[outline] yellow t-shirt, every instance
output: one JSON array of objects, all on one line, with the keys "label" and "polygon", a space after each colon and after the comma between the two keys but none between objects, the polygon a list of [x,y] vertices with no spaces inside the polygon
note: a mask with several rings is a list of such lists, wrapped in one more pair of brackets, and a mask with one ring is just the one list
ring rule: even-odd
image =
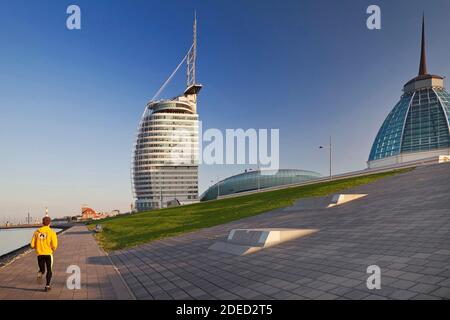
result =
[{"label": "yellow t-shirt", "polygon": [[52,255],[58,246],[58,242],[56,233],[48,226],[43,226],[36,231],[33,235],[31,242],[31,248],[36,249],[36,253],[39,257],[39,255]]}]

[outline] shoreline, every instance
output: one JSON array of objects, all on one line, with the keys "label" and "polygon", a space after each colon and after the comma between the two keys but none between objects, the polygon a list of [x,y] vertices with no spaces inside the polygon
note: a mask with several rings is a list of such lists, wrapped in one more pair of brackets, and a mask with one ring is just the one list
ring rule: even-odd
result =
[{"label": "shoreline", "polygon": [[[6,226],[5,224],[0,225],[0,230],[18,229],[37,228],[41,227],[43,223],[32,223],[30,224],[24,224],[10,225]],[[61,228],[61,226],[72,225],[77,222],[68,222],[64,220],[54,220],[56,221],[52,221],[52,226],[55,228]]]},{"label": "shoreline", "polygon": [[[23,246],[7,253],[0,256],[0,269],[6,266],[15,261],[21,257],[27,254],[32,250],[29,244],[27,244]],[[73,227],[73,225],[69,225],[63,226],[56,225],[52,228],[58,229],[62,229],[56,233],[59,235],[72,227]],[[14,229],[12,228],[7,228],[10,229]],[[32,228],[34,227],[30,227],[28,228]]]},{"label": "shoreline", "polygon": [[18,225],[4,226],[0,226],[0,230],[18,229],[36,228],[42,225],[40,224],[32,224],[28,225]]}]

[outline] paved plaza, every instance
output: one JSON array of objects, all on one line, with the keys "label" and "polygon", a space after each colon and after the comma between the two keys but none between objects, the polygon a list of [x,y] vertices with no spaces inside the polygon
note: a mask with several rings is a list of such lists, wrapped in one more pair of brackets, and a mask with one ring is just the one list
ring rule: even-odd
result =
[{"label": "paved plaza", "polygon": [[[413,171],[381,180],[354,189],[347,192],[369,194],[363,198],[331,209],[305,210],[277,210],[257,216],[219,226],[113,253],[111,257],[137,299],[450,299],[450,163],[417,168]],[[303,228],[320,229],[317,233],[245,256],[239,256],[207,250],[215,241],[224,241],[232,228],[259,228],[263,227]],[[371,265],[378,265],[381,269],[381,290],[367,290],[367,268]]]},{"label": "paved plaza", "polygon": [[[412,171],[383,179],[345,192],[369,194],[365,197],[330,209],[306,209],[300,205],[286,209],[281,209],[222,225],[112,253],[108,256],[99,248],[92,235],[84,226],[73,227],[60,235],[60,246],[55,255],[55,266],[53,290],[46,294],[36,282],[36,258],[32,251],[0,270],[0,299],[382,299],[450,299],[450,163],[417,168]],[[238,256],[207,249],[217,241],[224,241],[232,228],[277,228],[320,229],[316,233],[244,256]],[[81,290],[70,290],[66,288],[67,266],[76,264],[81,267]],[[381,269],[381,290],[369,290],[365,284],[369,276],[366,272],[369,265],[378,265]]]}]

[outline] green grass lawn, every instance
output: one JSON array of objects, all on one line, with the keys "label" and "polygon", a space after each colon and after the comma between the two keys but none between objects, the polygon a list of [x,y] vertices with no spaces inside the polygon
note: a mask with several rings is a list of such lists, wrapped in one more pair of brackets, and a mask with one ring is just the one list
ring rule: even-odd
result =
[{"label": "green grass lawn", "polygon": [[[214,226],[247,217],[252,216],[275,209],[290,206],[299,198],[324,196],[378,180],[385,177],[411,170],[405,169],[359,177],[290,188],[286,189],[260,193],[239,197],[200,203],[184,206],[139,213],[102,220],[103,232],[95,235],[105,250],[115,250],[134,246],[163,238],[177,235],[208,227]],[[87,226],[91,229],[95,227],[94,223]]]}]

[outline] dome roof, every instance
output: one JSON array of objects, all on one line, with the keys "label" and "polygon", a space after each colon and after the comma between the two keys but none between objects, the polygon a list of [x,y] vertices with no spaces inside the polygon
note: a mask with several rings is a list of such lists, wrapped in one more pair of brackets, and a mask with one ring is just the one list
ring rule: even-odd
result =
[{"label": "dome roof", "polygon": [[262,171],[265,173],[261,175],[261,171],[248,171],[225,179],[208,188],[201,196],[201,201],[204,201],[217,199],[218,195],[222,196],[237,193],[284,185],[304,182],[310,180],[316,179],[322,177],[318,172],[292,169],[281,169],[277,171]]},{"label": "dome roof", "polygon": [[[418,158],[425,158],[430,156],[433,151],[450,148],[450,96],[444,88],[443,77],[427,74],[425,47],[425,25],[423,20],[422,25],[422,40],[420,65],[418,76],[406,83],[404,87],[404,93],[399,101],[383,123],[374,141],[369,157],[369,167],[371,167],[371,162],[386,158],[407,154],[423,152]],[[397,159],[396,163],[407,161],[403,159]]]},{"label": "dome roof", "polygon": [[446,92],[444,88],[423,88],[409,93],[405,93],[397,104],[387,117],[380,129],[373,144],[368,161],[371,161],[397,155],[401,153],[429,151],[447,148],[450,148],[450,133],[449,129],[450,113],[450,95]]}]

